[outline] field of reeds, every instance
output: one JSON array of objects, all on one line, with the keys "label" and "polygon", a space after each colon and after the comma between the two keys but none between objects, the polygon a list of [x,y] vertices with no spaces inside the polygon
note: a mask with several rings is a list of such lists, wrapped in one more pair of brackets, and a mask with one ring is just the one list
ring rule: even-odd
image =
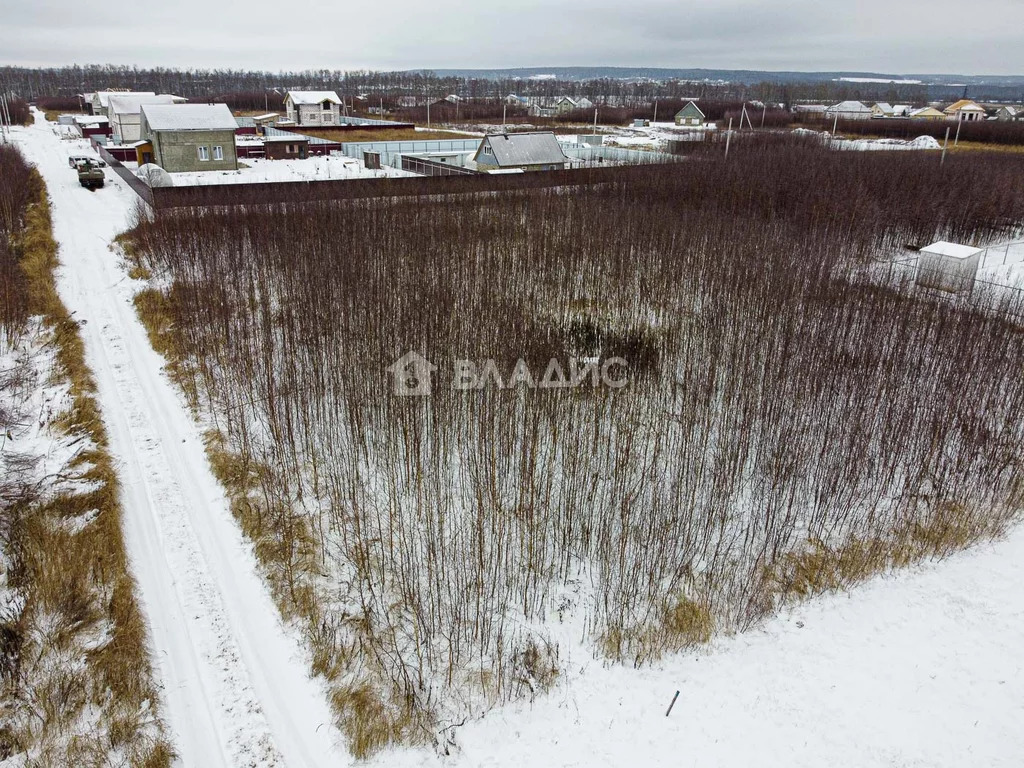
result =
[{"label": "field of reeds", "polygon": [[[780,139],[738,144],[730,157],[697,151],[687,162],[589,188],[530,190],[431,198],[168,210],[141,219],[125,241],[126,252],[151,282],[136,304],[172,374],[210,424],[208,453],[286,617],[302,626],[354,754],[366,755],[393,741],[451,747],[459,722],[515,697],[543,695],[579,648],[615,663],[642,664],[720,633],[748,628],[788,603],[999,535],[1020,516],[1024,411],[1022,300],[1012,292],[948,296],[920,291],[886,260],[905,245],[941,238],[976,243],[1018,231],[1024,221],[1023,157],[988,155],[948,157],[944,166],[916,153],[835,153],[810,143]],[[388,366],[412,350],[435,365],[429,397],[399,397]],[[589,366],[619,359],[626,386],[604,386]],[[544,379],[576,386],[539,387]]]},{"label": "field of reeds", "polygon": [[0,763],[15,765],[50,766],[170,766],[173,755],[159,718],[159,696],[150,665],[145,622],[136,600],[122,540],[118,484],[76,321],[62,304],[53,282],[58,248],[51,234],[50,207],[42,179],[13,147],[0,144],[0,571]]}]

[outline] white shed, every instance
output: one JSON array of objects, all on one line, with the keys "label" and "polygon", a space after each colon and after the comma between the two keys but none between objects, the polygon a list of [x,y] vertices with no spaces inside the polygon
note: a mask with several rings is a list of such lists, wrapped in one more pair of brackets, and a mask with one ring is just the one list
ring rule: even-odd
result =
[{"label": "white shed", "polygon": [[981,258],[982,249],[943,241],[939,241],[921,249],[918,261],[916,276],[916,284],[953,293],[968,292],[973,288]]}]

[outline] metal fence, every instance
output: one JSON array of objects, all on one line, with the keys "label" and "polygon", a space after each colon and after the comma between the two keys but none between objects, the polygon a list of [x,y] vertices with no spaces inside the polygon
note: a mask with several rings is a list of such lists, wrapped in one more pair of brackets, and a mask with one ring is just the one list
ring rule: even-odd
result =
[{"label": "metal fence", "polygon": [[366,151],[379,153],[382,164],[394,167],[401,167],[401,154],[415,154],[420,155],[431,152],[445,152],[454,153],[475,151],[480,146],[481,138],[467,139],[437,140],[408,140],[361,142],[347,142],[341,145],[341,151],[347,156],[360,159]]},{"label": "metal fence", "polygon": [[423,176],[445,176],[468,175],[476,175],[477,172],[469,169],[445,163],[409,155],[401,155],[401,170],[416,173]]},{"label": "metal fence", "polygon": [[127,168],[116,158],[101,145],[95,145],[100,156],[115,173],[146,203],[155,208],[155,201],[153,190],[133,173],[131,169]]},{"label": "metal fence", "polygon": [[153,189],[154,207],[159,209],[200,206],[233,206],[365,199],[383,197],[402,197],[464,194],[580,186],[635,181],[652,181],[659,173],[678,174],[683,166],[677,163],[662,164],[611,166],[512,174],[485,174],[363,179],[204,185],[187,187],[166,187]]}]

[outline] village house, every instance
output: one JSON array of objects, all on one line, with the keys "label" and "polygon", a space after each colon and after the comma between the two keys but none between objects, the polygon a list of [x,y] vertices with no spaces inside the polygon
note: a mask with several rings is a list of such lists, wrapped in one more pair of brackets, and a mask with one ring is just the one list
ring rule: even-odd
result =
[{"label": "village house", "polygon": [[497,134],[485,136],[472,159],[478,170],[484,171],[507,170],[540,171],[563,169],[568,160],[553,132],[531,132],[527,133]]},{"label": "village house", "polygon": [[87,95],[87,103],[91,111],[91,115],[100,115],[109,117],[107,110],[109,103],[109,97],[114,96],[126,97],[129,96],[154,96],[156,92],[108,91],[99,91]]},{"label": "village house", "polygon": [[913,110],[908,114],[911,119],[930,120],[942,120],[946,118],[946,115],[942,112],[930,106],[925,107]]},{"label": "village house", "polygon": [[943,110],[945,116],[949,119],[960,121],[972,121],[983,120],[987,117],[985,109],[978,104],[970,100],[963,99],[950,105]]},{"label": "village house", "polygon": [[1010,105],[1005,105],[998,108],[995,113],[995,119],[1002,121],[1007,121],[1024,120],[1024,108]]},{"label": "village house", "polygon": [[901,104],[893,105],[893,112],[892,116],[902,118],[908,117],[913,108],[911,105]]},{"label": "village house", "polygon": [[335,126],[341,124],[341,101],[335,91],[300,91],[292,90],[287,92],[284,103],[287,119],[299,126],[313,127],[324,126]]},{"label": "village house", "polygon": [[861,102],[852,100],[838,103],[827,108],[825,112],[825,116],[827,120],[833,120],[838,117],[841,120],[853,120],[870,119],[873,115],[873,110]]},{"label": "village house", "polygon": [[226,104],[185,104],[181,105],[143,104],[141,108],[141,126],[144,143],[137,148],[140,158],[153,162],[171,173],[175,172],[238,169],[234,135],[238,124]]},{"label": "village house", "polygon": [[111,134],[115,143],[131,143],[141,139],[140,115],[142,104],[156,105],[161,104],[170,105],[174,103],[171,95],[141,94],[113,94],[109,97],[107,111],[110,123]]},{"label": "village house", "polygon": [[894,110],[893,106],[885,102],[879,102],[874,104],[871,108],[872,118],[885,118],[894,116]]},{"label": "village house", "polygon": [[675,116],[674,119],[676,125],[694,127],[702,126],[705,120],[705,115],[693,101],[689,101]]},{"label": "village house", "polygon": [[567,96],[560,96],[553,104],[556,114],[565,114],[577,110],[594,108],[594,103],[585,97],[576,98]]}]

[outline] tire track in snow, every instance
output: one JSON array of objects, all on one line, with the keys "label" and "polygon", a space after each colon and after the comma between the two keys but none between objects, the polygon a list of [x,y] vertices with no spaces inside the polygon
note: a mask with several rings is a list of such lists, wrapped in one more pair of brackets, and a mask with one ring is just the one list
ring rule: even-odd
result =
[{"label": "tire track in snow", "polygon": [[36,112],[36,127],[15,130],[14,139],[45,178],[53,205],[54,234],[60,246],[59,293],[82,326],[82,334],[122,486],[125,538],[132,570],[150,627],[156,668],[163,685],[163,711],[184,766],[324,767],[349,763],[332,722],[323,686],[308,676],[304,650],[283,624],[258,572],[256,561],[230,513],[228,503],[208,466],[197,425],[162,370],[163,361],[152,349],[131,303],[132,291],[107,244],[125,227],[136,198],[108,171],[106,187],[94,193],[80,188],[65,158],[84,144],[62,142]]}]

